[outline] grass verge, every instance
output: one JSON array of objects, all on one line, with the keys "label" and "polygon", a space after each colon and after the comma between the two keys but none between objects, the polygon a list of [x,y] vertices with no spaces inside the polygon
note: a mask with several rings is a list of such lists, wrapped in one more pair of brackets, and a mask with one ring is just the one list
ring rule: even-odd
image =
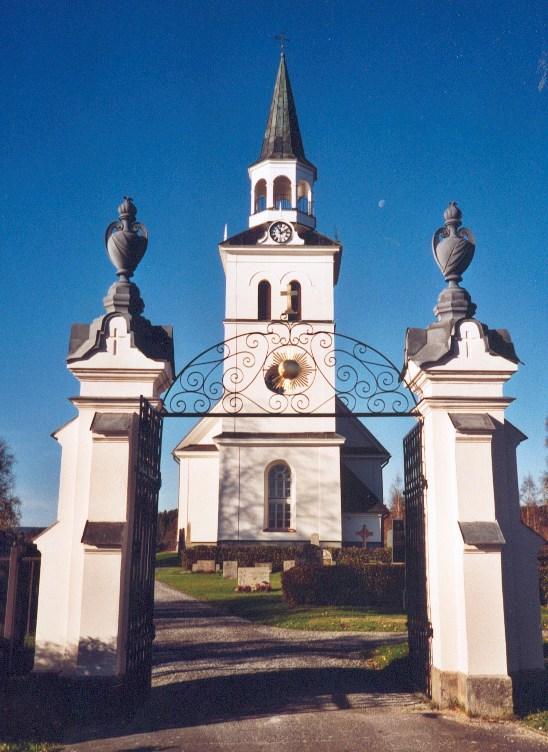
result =
[{"label": "grass verge", "polygon": [[49,744],[51,743],[17,742],[10,742],[4,743],[0,742],[0,752],[59,752],[62,748],[57,745]]},{"label": "grass verge", "polygon": [[271,576],[272,591],[263,593],[239,593],[234,591],[235,581],[226,579],[216,574],[186,573],[179,568],[157,568],[156,577],[160,582],[201,600],[210,601],[233,614],[261,624],[299,630],[328,631],[398,632],[406,630],[406,615],[402,613],[368,607],[345,607],[307,606],[290,608],[283,599],[281,585],[281,575],[277,573]]}]

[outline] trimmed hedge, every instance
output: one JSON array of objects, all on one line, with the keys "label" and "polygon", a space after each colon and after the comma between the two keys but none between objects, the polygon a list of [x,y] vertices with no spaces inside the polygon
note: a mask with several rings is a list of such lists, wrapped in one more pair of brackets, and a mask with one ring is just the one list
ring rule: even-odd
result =
[{"label": "trimmed hedge", "polygon": [[372,548],[344,547],[345,548],[330,549],[334,560],[338,564],[352,566],[356,568],[362,568],[365,564],[376,563],[392,564],[392,548]]},{"label": "trimmed hedge", "polygon": [[[306,559],[311,546],[306,543],[287,546],[261,545],[248,545],[244,546],[230,545],[197,546],[184,549],[181,553],[181,566],[185,569],[191,569],[193,564],[200,560],[213,560],[222,566],[223,560],[236,560],[240,566],[253,566],[258,562],[268,562],[272,563],[274,573],[283,570],[283,560],[291,560]],[[334,561],[339,564],[361,568],[365,565],[374,562],[391,563],[392,555],[391,549],[366,549],[349,547],[347,548],[329,548]]]},{"label": "trimmed hedge", "polygon": [[289,606],[308,605],[375,606],[402,607],[405,570],[404,565],[378,563],[361,565],[359,568],[342,564],[332,567],[303,565],[295,567],[282,574],[282,586],[285,599]]},{"label": "trimmed hedge", "polygon": [[213,560],[222,566],[224,560],[237,561],[240,567],[253,566],[259,562],[267,562],[272,563],[273,572],[282,571],[284,560],[296,560],[302,553],[304,546],[268,546],[254,545],[242,546],[221,544],[216,546],[197,546],[183,550],[181,554],[181,564],[184,569],[191,569],[193,564],[199,560]]}]

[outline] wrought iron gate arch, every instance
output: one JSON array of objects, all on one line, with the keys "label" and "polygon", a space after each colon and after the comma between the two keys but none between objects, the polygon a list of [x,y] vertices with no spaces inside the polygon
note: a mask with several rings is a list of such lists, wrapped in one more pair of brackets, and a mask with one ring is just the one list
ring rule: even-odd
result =
[{"label": "wrought iron gate arch", "polygon": [[[160,468],[162,422],[165,417],[203,418],[214,410],[215,417],[375,417],[413,417],[419,421],[404,439],[406,579],[411,678],[416,687],[429,694],[431,628],[429,624],[426,573],[422,420],[416,410],[417,401],[395,364],[379,350],[353,337],[328,330],[317,331],[309,322],[270,322],[265,331],[250,331],[222,341],[204,350],[181,369],[163,398],[163,407],[159,410],[141,396],[136,474],[136,507],[133,531],[133,556],[130,591],[127,660],[127,674],[132,684],[143,689],[150,684],[151,654],[153,635],[153,579],[158,496],[161,483]],[[308,393],[317,378],[323,378],[333,391],[336,399],[331,410],[326,411],[326,400],[312,405]],[[270,393],[265,406],[253,398],[252,391],[261,380]]]},{"label": "wrought iron gate arch", "polygon": [[[356,417],[406,417],[415,415],[416,399],[394,362],[380,350],[354,337],[325,329],[319,330],[310,322],[271,321],[264,329],[244,332],[219,342],[204,350],[181,369],[163,398],[163,417],[203,417],[215,409],[216,417],[296,417],[339,417],[351,413]],[[322,391],[312,388],[319,383],[328,387],[329,398],[316,396]],[[336,398],[334,407],[329,407],[333,394]]]}]

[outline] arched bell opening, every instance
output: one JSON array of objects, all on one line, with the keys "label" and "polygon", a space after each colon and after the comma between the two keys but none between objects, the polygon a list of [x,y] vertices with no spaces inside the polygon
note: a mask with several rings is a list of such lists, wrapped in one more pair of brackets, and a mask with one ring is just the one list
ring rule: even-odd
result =
[{"label": "arched bell opening", "polygon": [[310,185],[305,180],[298,182],[297,189],[297,209],[301,212],[309,215],[312,214],[312,193]]},{"label": "arched bell opening", "polygon": [[291,209],[291,182],[286,176],[279,176],[274,181],[273,187],[274,207],[278,209]]},{"label": "arched bell opening", "polygon": [[262,179],[256,183],[254,190],[254,210],[256,213],[265,210],[267,207],[267,187],[266,180]]}]

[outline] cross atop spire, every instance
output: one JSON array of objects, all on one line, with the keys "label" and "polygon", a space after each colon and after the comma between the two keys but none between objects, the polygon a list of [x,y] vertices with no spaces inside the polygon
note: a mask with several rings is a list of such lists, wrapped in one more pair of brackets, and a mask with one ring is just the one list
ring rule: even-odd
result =
[{"label": "cross atop spire", "polygon": [[281,56],[272,101],[259,160],[274,159],[294,158],[307,162],[305,155],[293,96],[286,65],[285,56],[283,49],[283,40],[286,35],[278,35],[283,38]]},{"label": "cross atop spire", "polygon": [[284,32],[281,32],[281,33],[274,36],[274,40],[275,38],[280,44],[280,54],[282,55],[284,54],[284,50],[285,42],[290,40],[289,39]]}]

